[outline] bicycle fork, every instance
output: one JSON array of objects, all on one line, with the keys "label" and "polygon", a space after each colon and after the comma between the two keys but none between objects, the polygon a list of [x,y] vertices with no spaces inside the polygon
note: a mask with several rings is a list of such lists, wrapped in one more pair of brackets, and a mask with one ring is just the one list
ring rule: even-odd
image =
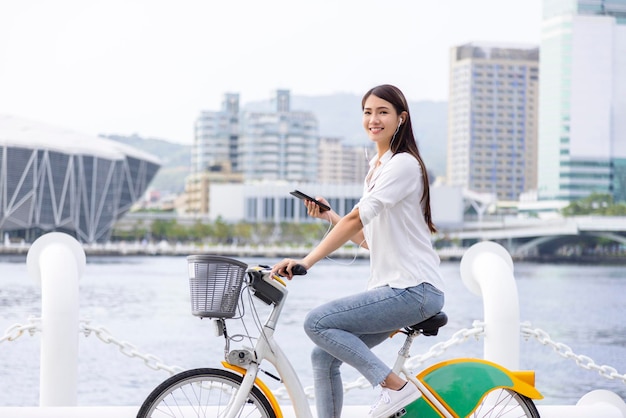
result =
[{"label": "bicycle fork", "polygon": [[282,413],[279,405],[271,391],[257,378],[261,362],[265,360],[274,366],[286,388],[298,418],[312,418],[307,398],[295,370],[280,347],[273,338],[273,329],[265,325],[263,335],[258,341],[254,350],[254,360],[247,365],[245,369],[223,362],[224,366],[243,375],[243,380],[238,391],[229,404],[228,411],[223,418],[235,418],[243,407],[251,390],[255,385],[264,393],[271,405],[277,417],[281,417]]},{"label": "bicycle fork", "polygon": [[258,364],[254,363],[249,365],[244,371],[243,375],[243,379],[237,391],[231,399],[230,399],[224,418],[235,418],[239,416],[241,410],[247,401],[249,395],[255,383],[258,371]]}]

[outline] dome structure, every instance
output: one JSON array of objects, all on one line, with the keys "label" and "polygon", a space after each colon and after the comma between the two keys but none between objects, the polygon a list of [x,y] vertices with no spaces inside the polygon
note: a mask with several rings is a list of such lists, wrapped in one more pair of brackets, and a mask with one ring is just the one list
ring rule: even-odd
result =
[{"label": "dome structure", "polygon": [[121,143],[7,115],[0,115],[0,233],[4,236],[23,238],[29,243],[44,233],[52,231],[66,232],[84,243],[103,242],[109,239],[113,225],[143,194],[161,166],[158,157]]}]

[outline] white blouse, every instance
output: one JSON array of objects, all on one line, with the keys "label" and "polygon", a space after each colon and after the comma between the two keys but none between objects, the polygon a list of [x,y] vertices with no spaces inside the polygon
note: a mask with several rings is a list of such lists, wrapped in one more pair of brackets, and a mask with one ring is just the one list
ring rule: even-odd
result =
[{"label": "white blouse", "polygon": [[425,221],[421,199],[423,191],[422,182],[422,170],[418,160],[408,153],[398,153],[394,157],[389,149],[379,160],[375,156],[370,162],[370,170],[364,184],[364,194],[357,204],[364,229],[364,233],[370,252],[370,267],[371,273],[368,283],[368,289],[388,285],[394,288],[402,288],[413,287],[425,281],[443,291],[444,284],[439,267],[440,260],[431,243],[431,234]]}]

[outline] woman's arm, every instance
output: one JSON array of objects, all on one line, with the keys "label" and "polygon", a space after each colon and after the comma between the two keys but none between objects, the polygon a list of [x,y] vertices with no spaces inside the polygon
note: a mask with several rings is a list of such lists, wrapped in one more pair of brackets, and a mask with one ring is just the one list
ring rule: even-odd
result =
[{"label": "woman's arm", "polygon": [[306,256],[301,260],[285,259],[273,266],[272,271],[288,278],[292,278],[291,270],[296,264],[300,264],[308,270],[316,263],[339,248],[353,237],[358,236],[358,234],[363,235],[361,222],[358,208],[355,208],[347,215],[339,219],[337,223],[320,243]]},{"label": "woman's arm", "polygon": [[[304,203],[307,208],[309,216],[321,219],[324,219],[329,221],[333,227],[337,225],[342,218],[342,217],[333,210],[327,211],[322,212],[317,204],[313,202],[309,201],[304,201]],[[354,243],[364,248],[368,249],[367,243],[365,239],[363,231],[361,227],[357,233],[352,236],[349,240]],[[316,199],[326,204],[328,204],[327,200],[321,197],[316,197]]]},{"label": "woman's arm", "polygon": [[302,264],[308,269],[320,260],[339,248],[357,234],[363,235],[362,229],[363,227],[360,219],[358,207],[339,220],[335,226],[329,233],[307,256],[302,259]]}]

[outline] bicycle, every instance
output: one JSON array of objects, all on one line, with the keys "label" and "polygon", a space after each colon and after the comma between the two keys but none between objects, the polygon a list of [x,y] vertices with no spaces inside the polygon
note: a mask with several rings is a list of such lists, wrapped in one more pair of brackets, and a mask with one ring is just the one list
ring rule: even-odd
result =
[{"label": "bicycle", "polygon": [[[280,276],[273,274],[268,266],[249,266],[243,262],[226,257],[207,255],[192,255],[187,257],[189,265],[192,312],[195,316],[214,318],[219,333],[225,337],[225,359],[222,363],[223,369],[201,368],[184,371],[169,378],[156,387],[145,400],[138,413],[137,418],[182,417],[214,417],[227,418],[242,417],[281,418],[283,413],[274,395],[258,376],[262,362],[267,361],[275,367],[292,403],[297,418],[312,418],[312,413],[304,390],[292,365],[273,337],[287,294],[287,286]],[[444,361],[427,368],[414,377],[405,366],[413,339],[420,335],[433,337],[447,322],[446,314],[442,312],[426,320],[398,331],[407,336],[392,368],[418,387],[422,396],[412,403],[393,414],[393,418],[522,417],[538,418],[539,414],[532,399],[541,399],[542,395],[534,388],[534,371],[513,372],[486,360],[467,358]],[[260,327],[254,348],[231,349],[225,320],[234,318],[238,304],[245,291],[271,307],[267,319]],[[306,269],[300,268],[294,274],[306,274]]]}]

